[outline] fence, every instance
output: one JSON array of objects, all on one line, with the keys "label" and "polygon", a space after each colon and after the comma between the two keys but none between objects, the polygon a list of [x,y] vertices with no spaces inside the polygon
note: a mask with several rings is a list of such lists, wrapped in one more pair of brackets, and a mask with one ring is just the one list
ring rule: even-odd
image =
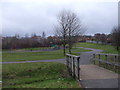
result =
[{"label": "fence", "polygon": [[119,55],[111,54],[93,54],[93,58],[94,64],[98,64],[99,66],[103,66],[105,68],[111,69],[115,71],[115,72],[119,72],[117,71],[120,70],[120,63],[119,58],[120,60]]},{"label": "fence", "polygon": [[78,56],[72,55],[70,54],[66,54],[66,64],[69,72],[71,76],[75,79],[81,80],[80,79],[80,57]]}]

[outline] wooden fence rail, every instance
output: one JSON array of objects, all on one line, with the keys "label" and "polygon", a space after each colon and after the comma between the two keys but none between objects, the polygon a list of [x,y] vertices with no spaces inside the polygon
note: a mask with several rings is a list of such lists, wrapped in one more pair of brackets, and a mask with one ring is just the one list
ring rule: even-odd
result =
[{"label": "wooden fence rail", "polygon": [[80,56],[70,55],[72,54],[66,54],[66,64],[69,72],[71,76],[75,79],[81,80],[80,79]]},{"label": "wooden fence rail", "polygon": [[112,55],[114,54],[93,54],[93,60],[95,65],[96,63],[100,66],[103,66],[105,68],[110,68],[114,69],[115,73],[116,71],[117,73],[120,68],[120,62],[119,58],[120,60],[119,55],[114,55],[116,54]]}]

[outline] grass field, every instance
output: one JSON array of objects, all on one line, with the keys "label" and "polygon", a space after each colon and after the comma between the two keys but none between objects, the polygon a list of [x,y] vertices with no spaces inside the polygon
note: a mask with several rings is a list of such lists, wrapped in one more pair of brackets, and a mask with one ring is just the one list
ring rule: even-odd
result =
[{"label": "grass field", "polygon": [[76,80],[72,79],[69,75],[67,71],[67,69],[65,65],[61,63],[57,63],[53,62],[50,63],[46,62],[43,62],[39,63],[31,63],[15,64],[3,64],[3,88],[80,88],[80,87]]},{"label": "grass field", "polygon": [[[11,51],[21,51],[30,50],[28,51],[33,50],[39,50],[48,49],[52,47],[38,47],[36,48],[28,48],[16,49],[11,49]],[[1,51],[9,51],[9,49],[4,49]]]},{"label": "grass field", "polygon": [[89,48],[100,49],[104,51],[101,53],[109,53],[114,54],[118,54],[117,50],[112,46],[110,45],[97,44],[93,43],[76,43],[75,46],[78,47],[82,47]]},{"label": "grass field", "polygon": [[30,48],[18,49],[19,50],[38,50],[49,49],[51,47],[40,47],[38,48]]},{"label": "grass field", "polygon": [[[51,51],[37,52],[11,52],[13,53],[10,52],[6,53],[2,53],[2,61],[4,62],[8,61],[6,62],[17,61],[23,61],[38,60],[45,60],[54,59],[58,59],[65,58],[63,54],[63,50],[54,50],[56,51]],[[77,53],[77,52],[81,52],[90,51],[90,50],[79,49],[77,48],[73,48],[72,50],[73,54],[80,55],[78,54]],[[68,50],[67,51],[68,53]]]}]

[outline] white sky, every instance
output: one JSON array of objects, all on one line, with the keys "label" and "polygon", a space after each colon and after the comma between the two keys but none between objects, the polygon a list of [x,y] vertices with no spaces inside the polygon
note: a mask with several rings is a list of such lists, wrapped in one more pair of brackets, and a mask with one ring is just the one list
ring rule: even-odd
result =
[{"label": "white sky", "polygon": [[85,34],[92,35],[99,32],[100,33],[110,33],[112,28],[118,24],[118,0],[83,0],[85,1],[81,0],[1,0],[0,3],[0,26],[2,31],[2,35],[5,36],[11,36],[17,34],[21,34],[19,35],[23,36],[28,33],[30,36],[32,33],[36,33],[37,35],[41,35],[43,31],[45,31],[47,35],[53,35],[54,31],[53,32],[53,27],[56,23],[57,21],[57,17],[56,17],[59,12],[64,9],[73,11],[74,12],[79,16],[82,22],[83,26],[87,27],[87,30]]}]

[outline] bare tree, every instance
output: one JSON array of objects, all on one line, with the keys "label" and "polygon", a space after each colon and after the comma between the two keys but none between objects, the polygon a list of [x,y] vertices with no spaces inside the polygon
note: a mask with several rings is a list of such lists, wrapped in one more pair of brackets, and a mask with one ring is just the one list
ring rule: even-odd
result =
[{"label": "bare tree", "polygon": [[68,40],[69,48],[69,53],[71,53],[71,50],[73,45],[73,41],[75,41],[75,38],[74,37],[79,35],[83,33],[82,31],[81,22],[79,18],[74,12],[68,11],[63,10],[63,11],[60,12],[58,16],[58,24],[56,28],[56,31],[55,31],[58,35],[63,37],[63,41],[64,53],[65,56],[65,48],[67,40]]},{"label": "bare tree", "polygon": [[80,35],[84,32],[81,31],[83,30],[82,27],[81,22],[79,18],[74,12],[68,11],[69,12],[65,12],[67,13],[68,21],[68,35],[69,39],[68,37],[69,49],[69,53],[71,53],[71,51],[73,44],[75,40],[75,37]]},{"label": "bare tree", "polygon": [[120,27],[117,28],[116,26],[112,31],[111,35],[112,33],[112,42],[115,47],[116,47],[117,51],[119,51],[120,47]]},{"label": "bare tree", "polygon": [[66,51],[64,50],[66,50],[65,46],[66,48],[66,38],[68,30],[68,18],[65,11],[63,11],[59,13],[57,17],[58,21],[58,24],[55,28],[55,34],[58,36],[63,38],[63,50],[64,56]]}]

